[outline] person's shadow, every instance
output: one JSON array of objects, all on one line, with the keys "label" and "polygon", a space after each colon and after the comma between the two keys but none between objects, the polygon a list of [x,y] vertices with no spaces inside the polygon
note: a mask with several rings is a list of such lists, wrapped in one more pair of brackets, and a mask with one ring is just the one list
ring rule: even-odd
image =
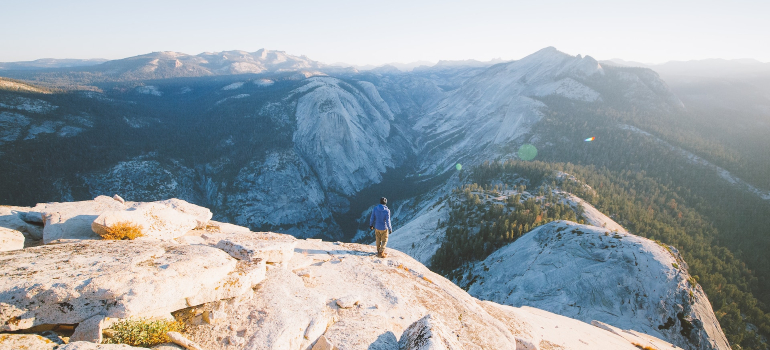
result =
[{"label": "person's shadow", "polygon": [[393,332],[389,331],[382,334],[371,344],[369,346],[366,350],[398,350],[399,348],[398,340]]}]

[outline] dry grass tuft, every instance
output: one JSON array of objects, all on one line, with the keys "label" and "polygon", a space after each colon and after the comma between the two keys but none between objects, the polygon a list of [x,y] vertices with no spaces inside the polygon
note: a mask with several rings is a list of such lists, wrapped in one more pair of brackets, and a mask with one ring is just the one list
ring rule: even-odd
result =
[{"label": "dry grass tuft", "polygon": [[183,332],[185,327],[181,322],[165,320],[152,320],[141,318],[139,319],[129,319],[121,321],[113,325],[110,329],[115,333],[112,337],[105,339],[102,343],[113,344],[124,344],[141,347],[149,347],[160,344],[171,342],[166,333],[171,331],[178,332]]},{"label": "dry grass tuft", "polygon": [[136,224],[126,221],[114,223],[111,227],[106,227],[106,233],[101,235],[103,239],[112,240],[132,240],[143,235],[142,231],[142,227]]}]

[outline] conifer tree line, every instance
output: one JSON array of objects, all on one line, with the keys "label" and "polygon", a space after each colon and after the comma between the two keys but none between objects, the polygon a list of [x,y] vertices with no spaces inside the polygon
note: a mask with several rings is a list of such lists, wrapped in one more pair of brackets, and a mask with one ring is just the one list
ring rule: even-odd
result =
[{"label": "conifer tree line", "polygon": [[445,240],[432,259],[431,266],[441,273],[447,274],[460,267],[462,262],[481,260],[499,248],[514,241],[525,233],[543,224],[556,220],[566,220],[577,221],[576,212],[559,197],[554,195],[550,188],[533,195],[525,191],[526,185],[515,185],[509,190],[507,184],[487,185],[483,186],[473,183],[453,190],[448,202],[451,212],[448,220],[437,225],[447,230]]}]

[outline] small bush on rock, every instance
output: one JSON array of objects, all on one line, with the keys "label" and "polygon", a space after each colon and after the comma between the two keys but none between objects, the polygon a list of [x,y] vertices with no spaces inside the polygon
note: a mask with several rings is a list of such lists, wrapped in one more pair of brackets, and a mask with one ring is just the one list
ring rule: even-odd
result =
[{"label": "small bush on rock", "polygon": [[123,221],[114,224],[111,226],[106,228],[106,232],[101,235],[103,239],[114,240],[132,240],[143,235],[142,231],[142,227],[138,225],[128,221]]},{"label": "small bush on rock", "polygon": [[139,319],[129,319],[118,322],[111,327],[113,335],[103,341],[103,343],[112,344],[124,344],[141,347],[148,347],[172,341],[168,338],[167,333],[171,331],[178,332],[184,332],[184,326],[181,322],[165,320],[152,320],[141,318]]}]

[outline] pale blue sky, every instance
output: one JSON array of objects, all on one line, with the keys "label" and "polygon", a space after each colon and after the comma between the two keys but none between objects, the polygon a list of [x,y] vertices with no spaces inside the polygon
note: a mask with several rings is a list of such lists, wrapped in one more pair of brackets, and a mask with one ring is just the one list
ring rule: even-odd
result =
[{"label": "pale blue sky", "polygon": [[346,62],[355,64],[470,59],[488,60],[494,58],[517,59],[547,46],[553,46],[567,53],[589,55],[599,59],[619,58],[650,63],[707,58],[754,58],[764,62],[770,62],[770,1],[699,1],[683,0],[621,1],[584,0],[578,1],[399,1],[293,1],[289,0],[261,1],[162,1],[0,0],[0,61],[17,61],[44,58],[121,58],[157,51],[174,51],[197,54],[205,51],[275,49],[325,62]]}]

